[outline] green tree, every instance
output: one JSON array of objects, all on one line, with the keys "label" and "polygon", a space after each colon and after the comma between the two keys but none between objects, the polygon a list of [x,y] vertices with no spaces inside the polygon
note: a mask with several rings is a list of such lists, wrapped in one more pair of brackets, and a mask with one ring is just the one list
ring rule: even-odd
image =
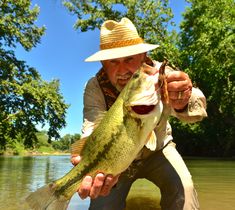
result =
[{"label": "green tree", "polygon": [[45,130],[41,130],[43,131],[38,131],[36,134],[37,140],[38,140],[36,145],[35,145],[36,147],[45,146],[45,147],[50,146],[48,143],[48,138],[47,131]]},{"label": "green tree", "polygon": [[201,133],[199,142],[203,155],[230,156],[235,154],[235,79],[235,4],[234,0],[188,0],[191,5],[184,13],[184,20],[181,24],[180,44],[181,56],[181,66],[188,71],[192,79],[203,91],[207,98],[208,106],[208,118],[202,122],[200,127]]},{"label": "green tree", "polygon": [[172,21],[173,15],[171,9],[168,5],[168,0],[141,0],[143,1],[135,0],[89,0],[85,1],[75,0],[65,0],[64,4],[69,10],[73,14],[77,16],[77,20],[74,27],[82,32],[93,30],[100,27],[103,22],[108,19],[111,19],[119,21],[122,17],[127,17],[135,24],[140,35],[146,42],[150,43],[159,44],[161,47],[156,51],[152,51],[152,57],[157,58],[161,60],[166,57],[172,62],[177,63],[176,55],[178,55],[178,50],[175,46],[177,39],[177,34],[174,30],[170,31],[167,30],[169,26],[174,26],[174,22]]},{"label": "green tree", "polygon": [[71,140],[71,144],[72,144],[76,141],[81,139],[81,134],[74,134]]},{"label": "green tree", "polygon": [[66,135],[59,139],[60,140],[54,141],[53,140],[52,145],[54,149],[59,150],[66,151],[70,150],[71,143],[72,145],[75,141],[80,139],[81,137],[81,135],[79,134],[70,135],[72,134],[66,134]]},{"label": "green tree", "polygon": [[36,6],[31,9],[30,0],[19,1],[9,0],[4,0],[0,2],[0,87],[0,147],[4,150],[8,141],[17,140],[19,136],[22,138],[25,146],[30,147],[37,141],[36,132],[36,125],[40,123],[42,125],[49,124],[48,137],[49,135],[49,142],[52,137],[59,138],[58,130],[65,126],[65,114],[68,106],[64,103],[63,98],[59,91],[59,80],[54,80],[50,82],[43,81],[36,69],[30,67],[23,61],[17,59],[15,55],[14,50],[19,44],[27,51],[36,46],[40,41],[41,36],[44,34],[45,28],[36,26],[34,23],[37,19],[39,8]]}]

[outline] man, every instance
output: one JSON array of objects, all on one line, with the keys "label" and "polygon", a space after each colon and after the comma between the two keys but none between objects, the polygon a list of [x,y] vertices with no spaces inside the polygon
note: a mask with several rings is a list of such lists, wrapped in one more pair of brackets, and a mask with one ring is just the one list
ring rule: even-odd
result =
[{"label": "man", "polygon": [[[127,170],[120,175],[115,177],[108,174],[100,173],[93,179],[89,176],[85,177],[78,191],[81,198],[91,197],[90,210],[121,210],[125,208],[125,201],[130,188],[133,182],[139,178],[145,178],[149,180],[159,187],[161,192],[161,208],[164,210],[194,210],[199,209],[197,197],[190,174],[184,162],[176,149],[171,137],[171,127],[167,120],[168,116],[172,115],[183,121],[190,122],[195,122],[200,120],[207,115],[205,110],[206,104],[206,99],[200,90],[192,87],[191,81],[186,73],[179,71],[174,71],[167,67],[167,87],[169,98],[169,104],[164,104],[162,116],[159,123],[155,129],[157,140],[157,147],[155,151],[150,151],[148,148],[144,147],[136,159]],[[86,61],[101,61],[102,68],[95,77],[91,78],[87,83],[84,95],[84,114],[83,137],[90,135],[93,129],[94,122],[98,114],[102,111],[108,110],[115,100],[134,72],[145,62],[159,69],[161,63],[149,59],[146,53],[158,47],[158,45],[147,44],[140,38],[136,29],[132,22],[128,18],[124,18],[119,22],[109,20],[104,22],[101,28],[100,35],[100,51],[86,59]],[[72,155],[71,162],[75,165],[79,163],[81,157]]]}]

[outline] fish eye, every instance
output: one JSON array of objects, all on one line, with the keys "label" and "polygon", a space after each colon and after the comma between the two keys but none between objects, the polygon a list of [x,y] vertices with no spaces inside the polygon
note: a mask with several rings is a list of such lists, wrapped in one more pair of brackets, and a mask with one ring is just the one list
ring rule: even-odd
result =
[{"label": "fish eye", "polygon": [[133,76],[134,80],[135,79],[139,77],[139,73],[135,73]]}]

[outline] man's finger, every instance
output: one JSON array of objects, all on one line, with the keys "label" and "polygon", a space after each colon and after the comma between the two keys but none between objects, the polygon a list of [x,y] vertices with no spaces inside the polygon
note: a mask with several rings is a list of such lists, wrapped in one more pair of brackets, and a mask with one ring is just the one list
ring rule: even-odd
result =
[{"label": "man's finger", "polygon": [[105,175],[101,173],[98,173],[95,178],[92,186],[90,192],[90,197],[93,199],[97,198],[99,195],[105,180]]},{"label": "man's finger", "polygon": [[86,198],[90,195],[90,191],[92,186],[92,183],[93,181],[91,176],[86,176],[83,180],[78,191],[79,197],[80,195],[81,199],[85,199]]},{"label": "man's finger", "polygon": [[114,177],[111,175],[107,175],[103,186],[102,187],[100,194],[100,195],[105,196],[107,196],[110,192],[110,191],[115,184],[117,183],[119,176],[119,175]]},{"label": "man's finger", "polygon": [[169,72],[171,73],[167,74],[167,87],[168,91],[183,91],[187,89],[192,87],[192,83],[189,77],[186,73],[179,71],[175,71],[173,72]]},{"label": "man's finger", "polygon": [[173,81],[175,81],[188,80],[189,78],[189,76],[185,73],[181,71],[172,71],[174,72],[169,72],[166,76],[167,82],[169,83]]},{"label": "man's finger", "polygon": [[81,160],[81,156],[76,156],[78,155],[74,156],[71,156],[71,160],[70,160],[73,165],[76,166]]},{"label": "man's finger", "polygon": [[183,91],[188,89],[189,87],[190,89],[191,83],[189,80],[182,80],[180,81],[173,81],[168,83],[167,85],[167,89],[169,92],[172,91]]},{"label": "man's finger", "polygon": [[185,100],[183,99],[189,100],[189,99],[191,95],[191,90],[189,87],[188,89],[181,91],[169,91],[168,93],[170,100]]}]

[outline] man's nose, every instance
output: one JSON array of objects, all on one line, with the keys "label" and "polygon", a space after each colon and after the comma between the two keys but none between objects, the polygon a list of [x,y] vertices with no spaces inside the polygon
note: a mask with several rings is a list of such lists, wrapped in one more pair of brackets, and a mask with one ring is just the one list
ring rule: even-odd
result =
[{"label": "man's nose", "polygon": [[124,74],[128,72],[128,70],[125,64],[125,63],[120,62],[118,68],[118,70],[120,74]]}]

